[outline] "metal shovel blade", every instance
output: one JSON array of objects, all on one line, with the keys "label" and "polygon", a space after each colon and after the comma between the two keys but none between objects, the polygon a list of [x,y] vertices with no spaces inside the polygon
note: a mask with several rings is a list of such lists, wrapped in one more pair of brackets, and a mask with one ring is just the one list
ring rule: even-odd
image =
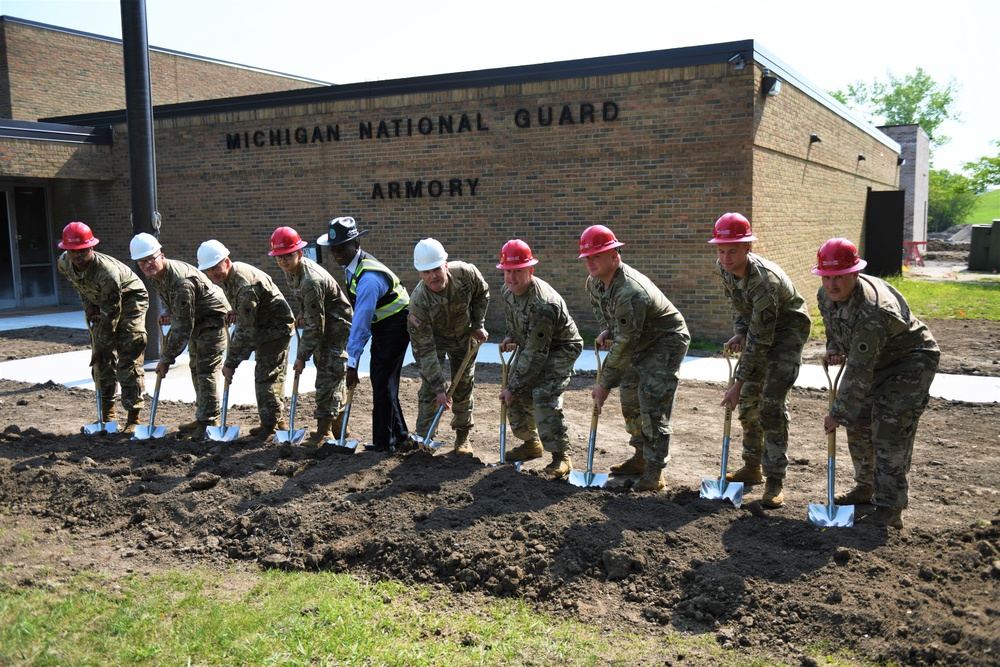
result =
[{"label": "metal shovel blade", "polygon": [[206,436],[209,440],[228,442],[235,440],[239,437],[239,426],[226,426],[208,426],[206,429]]},{"label": "metal shovel blade", "polygon": [[306,433],[306,429],[298,429],[294,430],[277,430],[274,439],[276,443],[287,443],[295,445],[300,444],[304,439]]},{"label": "metal shovel blade", "polygon": [[729,500],[736,508],[740,508],[742,504],[744,485],[742,482],[726,482],[725,479],[715,479],[703,478],[700,493],[700,497],[704,499],[717,500]]},{"label": "metal shovel blade", "polygon": [[813,504],[809,504],[808,509],[808,519],[813,524],[822,527],[852,527],[854,522],[855,505],[844,506]]},{"label": "metal shovel blade", "polygon": [[578,471],[570,471],[569,476],[569,483],[578,487],[594,487],[601,488],[605,487],[609,478],[609,474]]},{"label": "metal shovel blade", "polygon": [[118,426],[117,421],[112,421],[108,422],[98,422],[91,424],[83,425],[83,433],[90,435],[100,433],[107,433],[112,434],[118,432]]},{"label": "metal shovel blade", "polygon": [[351,411],[353,395],[353,390],[349,390],[348,395],[348,400],[344,407],[344,414],[341,432],[339,439],[327,439],[324,444],[332,444],[338,452],[351,454],[355,453],[360,443],[356,440],[347,441],[346,437]]},{"label": "metal shovel blade", "polygon": [[166,426],[137,425],[132,438],[134,440],[146,440],[154,438],[162,438],[166,433]]}]

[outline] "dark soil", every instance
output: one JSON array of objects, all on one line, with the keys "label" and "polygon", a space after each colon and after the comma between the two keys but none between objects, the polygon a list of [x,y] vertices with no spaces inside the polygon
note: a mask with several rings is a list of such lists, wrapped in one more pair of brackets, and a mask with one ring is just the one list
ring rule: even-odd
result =
[{"label": "dark soil", "polygon": [[[446,445],[437,453],[347,454],[241,439],[232,443],[194,442],[176,437],[174,427],[192,416],[190,404],[161,403],[156,422],[171,426],[166,439],[135,442],[118,435],[83,436],[78,427],[94,420],[92,392],[0,380],[0,492],[0,586],[25,588],[91,569],[113,579],[130,573],[196,566],[348,571],[363,576],[422,583],[455,593],[455,606],[482,595],[519,596],[539,610],[610,628],[661,628],[709,634],[725,647],[792,664],[813,664],[803,650],[819,644],[898,664],[997,665],[1000,653],[1000,406],[932,400],[921,422],[911,472],[911,504],[900,532],[865,524],[872,506],[858,506],[855,527],[819,529],[807,521],[807,506],[827,503],[826,440],[820,423],[827,409],[826,391],[794,390],[791,400],[790,464],[783,509],[765,511],[759,504],[762,486],[747,487],[742,508],[698,498],[702,478],[718,478],[722,427],[721,384],[683,380],[675,411],[673,448],[666,493],[635,493],[633,477],[612,477],[605,489],[582,489],[537,475],[548,460],[531,461],[519,473],[511,466],[483,466],[498,460],[498,368],[485,363],[477,367],[475,459],[456,459],[448,450],[453,439],[445,423],[440,434]],[[950,368],[994,369],[999,347],[996,323],[954,323],[954,331],[932,322]],[[564,398],[575,470],[585,464],[594,375],[579,375]],[[595,471],[601,472],[630,453],[615,391],[599,424]],[[356,394],[351,430],[363,442],[370,434],[370,392],[364,382]],[[38,350],[36,334],[6,333],[5,355],[28,356]],[[409,367],[401,389],[406,417],[413,421],[418,383]],[[842,491],[853,483],[846,450],[837,463],[836,487]],[[241,405],[230,410],[230,423],[255,426],[255,409]],[[311,423],[312,394],[300,398],[299,423]],[[739,426],[735,423],[732,464],[739,465]]]}]

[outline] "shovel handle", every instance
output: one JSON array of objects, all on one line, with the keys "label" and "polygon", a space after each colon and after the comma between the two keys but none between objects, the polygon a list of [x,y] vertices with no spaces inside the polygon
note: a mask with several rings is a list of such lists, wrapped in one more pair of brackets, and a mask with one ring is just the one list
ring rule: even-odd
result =
[{"label": "shovel handle", "polygon": [[[828,364],[824,357],[822,364],[828,382],[829,394],[829,408],[832,411],[838,391],[839,384],[846,362],[842,363],[835,379],[831,379]],[[828,434],[828,459],[834,459],[836,451],[836,430]]]},{"label": "shovel handle", "polygon": [[470,335],[466,354],[456,374],[452,379],[451,385],[447,393],[448,399],[452,398],[462,376],[473,359],[481,343]]}]

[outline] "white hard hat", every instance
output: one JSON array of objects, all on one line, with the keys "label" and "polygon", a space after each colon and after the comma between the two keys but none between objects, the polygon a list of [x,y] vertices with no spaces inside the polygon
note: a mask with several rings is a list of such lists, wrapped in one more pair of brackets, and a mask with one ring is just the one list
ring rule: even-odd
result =
[{"label": "white hard hat", "polygon": [[212,239],[201,244],[197,252],[198,265],[198,269],[203,271],[211,268],[215,266],[224,259],[228,257],[230,253],[228,249],[219,241]]},{"label": "white hard hat", "polygon": [[130,252],[132,260],[138,260],[152,255],[162,249],[162,246],[154,236],[148,233],[139,233],[130,241]]},{"label": "white hard hat", "polygon": [[414,248],[414,266],[419,271],[426,271],[434,269],[440,266],[446,261],[448,256],[444,248],[440,242],[432,238],[426,238],[419,241]]}]

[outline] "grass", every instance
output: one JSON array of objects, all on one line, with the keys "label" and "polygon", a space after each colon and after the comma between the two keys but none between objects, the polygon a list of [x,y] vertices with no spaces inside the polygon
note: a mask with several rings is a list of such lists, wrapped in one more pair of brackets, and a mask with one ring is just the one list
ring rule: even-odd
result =
[{"label": "grass", "polygon": [[[422,587],[406,587],[397,583],[363,584],[350,576],[327,573],[224,573],[195,570],[150,576],[133,575],[116,583],[86,572],[57,587],[36,586],[14,590],[0,585],[0,664],[63,665],[402,665],[418,667],[428,665],[562,665],[709,664],[730,667],[772,666],[781,664],[747,656],[745,651],[724,651],[716,642],[714,632],[690,635],[668,632],[630,632],[633,626],[601,628],[535,613],[523,601],[463,596],[461,605],[453,605],[457,597]],[[824,645],[808,649],[821,663],[841,665],[862,664],[839,651],[835,658]]]},{"label": "grass", "polygon": [[1000,219],[1000,189],[982,193],[976,197],[976,206],[970,213],[963,224],[989,224],[995,219]]}]

